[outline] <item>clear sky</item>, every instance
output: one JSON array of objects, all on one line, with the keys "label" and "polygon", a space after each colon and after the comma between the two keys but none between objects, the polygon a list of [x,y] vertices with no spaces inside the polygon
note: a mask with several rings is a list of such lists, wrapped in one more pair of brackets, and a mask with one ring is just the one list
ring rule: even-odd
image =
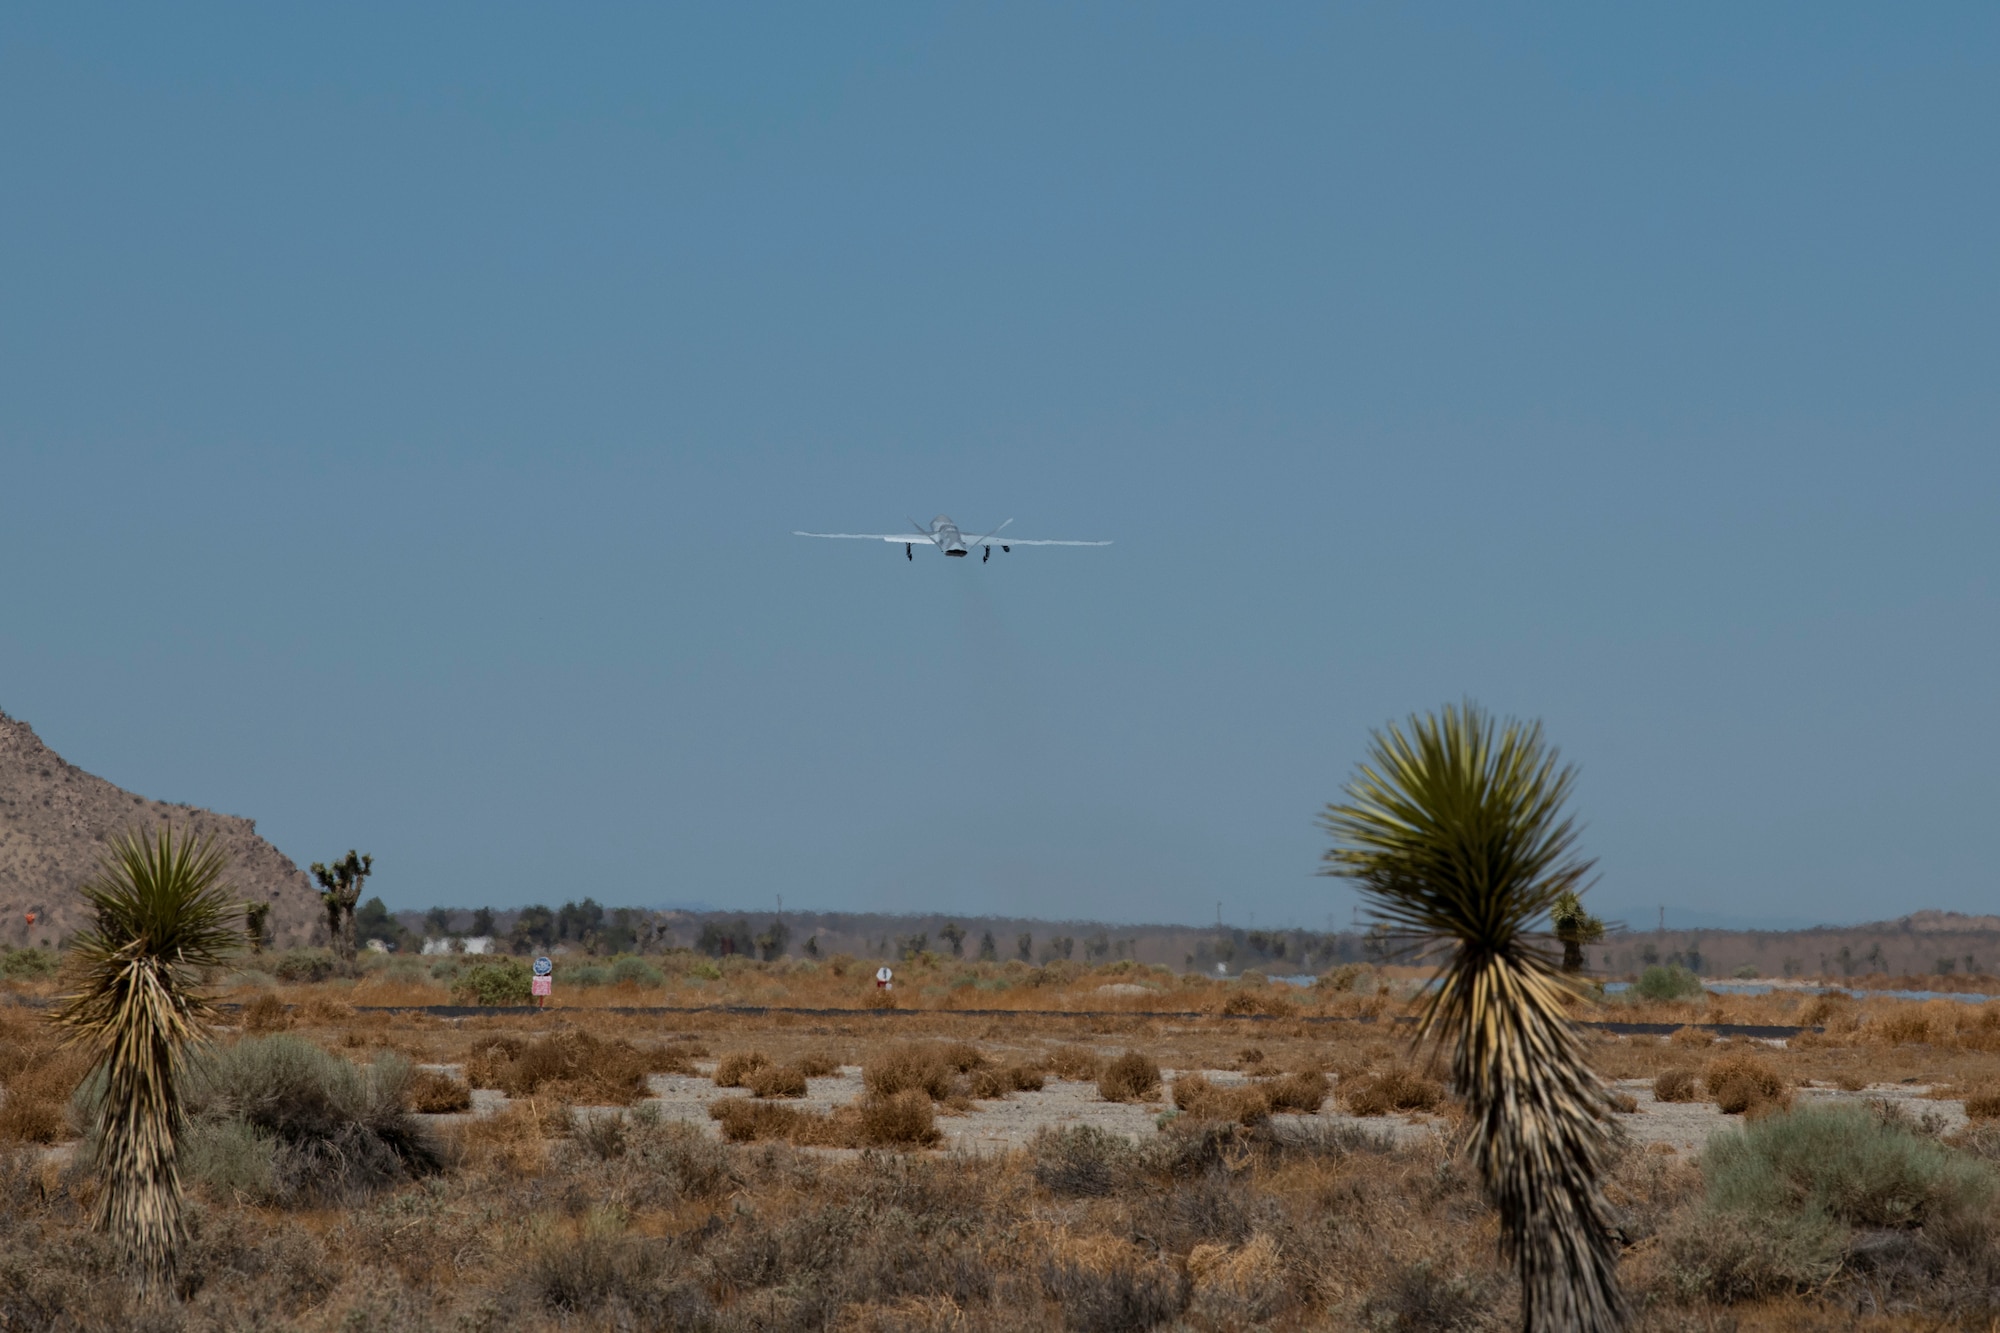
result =
[{"label": "clear sky", "polygon": [[[146,794],[244,813],[299,862],[369,849],[391,905],[600,901],[1020,913],[1319,926],[1349,920],[1352,894],[1312,875],[1324,843],[1313,824],[1381,722],[1462,697],[1542,720],[1573,761],[1604,911],[1715,920],[1866,920],[1927,907],[1994,910],[2000,465],[2000,7],[1311,5],[508,6],[8,6],[0,16],[0,704],[78,764]],[[965,562],[789,536],[793,528],[883,532],[942,511],[972,528],[1117,542]]]}]

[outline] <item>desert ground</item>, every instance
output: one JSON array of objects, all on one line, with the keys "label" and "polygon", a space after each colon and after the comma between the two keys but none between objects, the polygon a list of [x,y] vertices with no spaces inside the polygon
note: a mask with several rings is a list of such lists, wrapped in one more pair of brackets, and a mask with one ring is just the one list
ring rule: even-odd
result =
[{"label": "desert ground", "polygon": [[[683,953],[606,967],[604,982],[559,989],[550,1009],[464,1007],[473,959],[369,958],[358,977],[323,976],[315,959],[267,958],[217,982],[218,1035],[194,1094],[182,1168],[194,1205],[174,1300],[138,1296],[88,1224],[95,1187],[72,1096],[83,1073],[44,1021],[58,978],[9,976],[0,999],[0,1328],[1157,1329],[1497,1329],[1518,1326],[1516,1286],[1462,1145],[1466,1126],[1413,1027],[1417,972],[1347,967],[1309,988],[1191,977],[1134,965],[1033,967],[922,959],[901,966],[893,993],[875,989],[872,962],[714,960]],[[1923,1004],[1786,993],[1656,1002],[1584,997],[1574,1013],[1585,1024],[1662,1025],[1662,1033],[1586,1028],[1598,1071],[1619,1099],[1605,1187],[1626,1246],[1621,1273],[1638,1329],[1989,1328],[1999,1307],[2000,1007],[1943,1000]],[[1786,1036],[1715,1036],[1727,1024],[1786,1029]]]}]

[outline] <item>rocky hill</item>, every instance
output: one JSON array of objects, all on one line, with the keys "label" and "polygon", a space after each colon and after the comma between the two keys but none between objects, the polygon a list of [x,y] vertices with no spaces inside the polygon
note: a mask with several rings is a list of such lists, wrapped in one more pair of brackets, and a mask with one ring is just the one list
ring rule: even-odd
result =
[{"label": "rocky hill", "polygon": [[214,836],[231,859],[226,876],[241,899],[270,902],[269,936],[280,946],[307,943],[324,932],[318,895],[306,873],[256,832],[253,821],[193,807],[150,800],[72,766],[50,750],[27,724],[0,712],[0,947],[54,946],[87,924],[87,912],[76,888],[93,875],[112,835],[169,821],[177,828]]}]

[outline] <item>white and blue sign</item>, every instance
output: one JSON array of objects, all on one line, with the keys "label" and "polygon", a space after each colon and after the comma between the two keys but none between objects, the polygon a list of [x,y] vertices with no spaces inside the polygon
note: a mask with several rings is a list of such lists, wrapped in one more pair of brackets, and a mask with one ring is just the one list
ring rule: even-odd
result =
[{"label": "white and blue sign", "polygon": [[552,974],[552,962],[547,956],[536,957],[533,966],[533,971],[536,976],[548,976]]}]

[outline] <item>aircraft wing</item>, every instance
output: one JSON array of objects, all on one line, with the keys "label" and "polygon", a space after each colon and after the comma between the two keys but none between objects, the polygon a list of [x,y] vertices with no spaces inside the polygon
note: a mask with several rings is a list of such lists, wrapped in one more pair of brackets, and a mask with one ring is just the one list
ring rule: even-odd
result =
[{"label": "aircraft wing", "polygon": [[807,532],[795,530],[793,535],[818,538],[839,539],[876,540],[897,543],[932,543],[933,539],[929,534],[914,532],[899,534],[860,534]]},{"label": "aircraft wing", "polygon": [[991,538],[991,544],[998,545],[1003,543],[1009,546],[1057,546],[1098,547],[1112,545],[1111,541],[1040,540],[1004,537]]}]

